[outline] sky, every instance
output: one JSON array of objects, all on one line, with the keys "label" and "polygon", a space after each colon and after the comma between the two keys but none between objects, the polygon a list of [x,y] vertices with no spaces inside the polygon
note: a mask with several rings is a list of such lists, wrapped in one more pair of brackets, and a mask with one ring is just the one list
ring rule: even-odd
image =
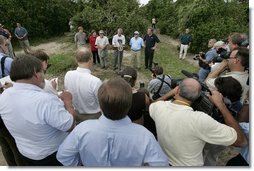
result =
[{"label": "sky", "polygon": [[141,5],[145,5],[150,1],[148,0],[139,0],[139,1]]}]

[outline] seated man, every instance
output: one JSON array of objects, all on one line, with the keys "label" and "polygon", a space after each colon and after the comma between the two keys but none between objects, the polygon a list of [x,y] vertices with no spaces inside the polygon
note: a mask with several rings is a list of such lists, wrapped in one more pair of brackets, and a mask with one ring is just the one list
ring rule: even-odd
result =
[{"label": "seated man", "polygon": [[180,83],[178,88],[173,90],[175,93],[175,100],[169,101],[159,101],[151,104],[149,109],[151,117],[154,119],[156,126],[158,141],[164,151],[167,155],[170,161],[173,166],[203,166],[203,160],[202,151],[206,143],[222,145],[228,146],[233,145],[242,147],[248,143],[239,125],[228,110],[222,100],[222,95],[217,92],[213,92],[212,98],[215,104],[221,112],[227,125],[222,124],[218,122],[205,113],[193,110],[190,106],[199,96],[201,92],[201,87],[198,81],[191,78],[187,78]]},{"label": "seated man", "polygon": [[155,100],[166,94],[167,92],[171,90],[171,88],[172,80],[170,76],[166,75],[163,74],[163,69],[162,67],[157,65],[154,69],[153,79],[148,83],[148,91],[150,92],[151,96],[152,99]]},{"label": "seated man", "polygon": [[[222,61],[217,69],[209,74],[205,82],[207,86],[208,86],[210,90],[215,90],[215,79],[220,76],[222,77],[226,77],[231,76],[240,82],[241,85],[243,89],[243,92],[241,98],[241,103],[246,97],[247,91],[249,90],[249,86],[247,85],[247,81],[249,77],[249,74],[247,70],[245,70],[249,68],[249,49],[248,49],[244,47],[239,47],[238,49],[234,49],[231,53],[229,58]],[[228,68],[229,70],[229,72],[223,73],[221,76],[220,74]]]},{"label": "seated man", "polygon": [[18,149],[22,156],[22,159],[30,166],[48,166],[61,165],[56,158],[56,153],[61,142],[65,139],[69,132],[74,128],[75,124],[73,117],[75,112],[72,106],[72,95],[68,92],[64,92],[60,95],[61,101],[57,96],[47,93],[42,90],[44,86],[44,76],[41,61],[33,56],[28,55],[24,55],[14,59],[10,73],[11,80],[15,82],[13,86],[7,89],[1,94],[0,101],[0,115],[6,127],[14,138],[17,145]]},{"label": "seated man", "polygon": [[77,50],[76,57],[76,61],[78,65],[77,69],[72,71],[68,71],[65,76],[64,83],[65,89],[69,91],[70,91],[73,96],[73,102],[75,109],[77,112],[77,119],[76,117],[77,124],[85,120],[90,119],[97,119],[99,118],[101,114],[98,100],[97,95],[98,90],[101,84],[102,83],[100,79],[92,75],[90,70],[93,64],[92,58],[92,54],[88,49],[84,48],[81,48]]},{"label": "seated man", "polygon": [[155,138],[146,128],[138,124],[132,123],[127,115],[132,103],[132,88],[126,81],[121,78],[115,78],[106,82],[99,88],[98,95],[100,105],[103,115],[97,120],[88,120],[81,123],[74,129],[61,145],[57,154],[57,159],[65,166],[74,166],[81,165],[90,167],[93,166],[142,166],[146,165],[157,166],[169,166],[168,160]]}]

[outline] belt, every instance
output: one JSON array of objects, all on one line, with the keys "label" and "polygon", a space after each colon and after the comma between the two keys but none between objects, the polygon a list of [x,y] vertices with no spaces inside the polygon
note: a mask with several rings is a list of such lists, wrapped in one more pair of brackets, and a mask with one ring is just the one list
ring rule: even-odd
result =
[{"label": "belt", "polygon": [[137,50],[133,50],[131,51],[137,52],[141,50],[141,49]]}]

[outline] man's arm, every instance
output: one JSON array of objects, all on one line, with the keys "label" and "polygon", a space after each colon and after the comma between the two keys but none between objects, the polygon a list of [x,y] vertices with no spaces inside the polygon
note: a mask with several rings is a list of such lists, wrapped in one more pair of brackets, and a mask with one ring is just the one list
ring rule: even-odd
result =
[{"label": "man's arm", "polygon": [[231,113],[228,109],[223,101],[223,97],[222,94],[217,91],[213,91],[212,94],[212,96],[209,96],[210,99],[220,111],[223,117],[226,124],[227,125],[231,127],[235,130],[237,134],[237,138],[233,145],[238,147],[242,147],[246,146],[248,142],[247,141],[246,137],[243,132],[240,126],[236,120],[234,118]]},{"label": "man's arm", "polygon": [[157,99],[156,101],[162,101],[160,100],[164,101],[172,97],[176,94],[176,92],[179,87],[178,86],[176,87],[175,88],[171,90],[163,96]]},{"label": "man's arm", "polygon": [[219,76],[219,74],[223,72],[227,67],[228,65],[228,61],[227,60],[223,60],[220,64],[220,66],[214,71],[209,74],[206,79],[205,82],[209,79],[211,78],[215,78]]}]

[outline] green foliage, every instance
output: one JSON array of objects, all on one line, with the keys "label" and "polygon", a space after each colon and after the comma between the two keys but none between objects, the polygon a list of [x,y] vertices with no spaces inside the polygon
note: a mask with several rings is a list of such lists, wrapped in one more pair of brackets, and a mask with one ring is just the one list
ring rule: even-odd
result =
[{"label": "green foliage", "polygon": [[226,2],[223,0],[179,0],[174,3],[172,1],[164,2],[164,0],[151,0],[146,7],[146,13],[148,13],[147,17],[152,18],[153,16],[157,17],[158,23],[158,27],[160,28],[161,34],[166,34],[176,38],[186,29],[184,28],[190,28],[193,36],[193,40],[192,45],[190,50],[193,52],[206,51],[207,49],[207,43],[209,39],[214,38],[218,40],[225,39],[230,33],[234,32],[238,32],[249,33],[249,16],[248,1],[233,0]]},{"label": "green foliage", "polygon": [[123,28],[124,33],[127,38],[133,37],[133,32],[136,30],[140,31],[141,33],[146,31],[148,24],[142,15],[142,10],[139,10],[138,2],[135,0],[109,0],[105,1],[101,0],[96,0],[90,1],[82,0],[78,2],[80,11],[72,18],[75,24],[76,29],[80,24],[84,27],[86,31],[90,32],[93,29],[98,31],[102,29],[106,32],[107,35],[110,39],[114,35],[119,27]]},{"label": "green foliage", "polygon": [[74,68],[76,64],[75,63],[74,55],[72,54],[57,54],[52,56],[51,55],[49,62],[51,65],[47,71],[48,74],[58,75],[63,73],[67,71],[71,68]]},{"label": "green foliage", "polygon": [[69,29],[68,23],[73,14],[74,9],[77,4],[69,0],[10,0],[1,0],[0,12],[1,18],[1,23],[3,24],[13,33],[16,27],[16,23],[19,22],[28,30],[30,37],[48,37],[54,35],[59,35],[63,33]]}]

